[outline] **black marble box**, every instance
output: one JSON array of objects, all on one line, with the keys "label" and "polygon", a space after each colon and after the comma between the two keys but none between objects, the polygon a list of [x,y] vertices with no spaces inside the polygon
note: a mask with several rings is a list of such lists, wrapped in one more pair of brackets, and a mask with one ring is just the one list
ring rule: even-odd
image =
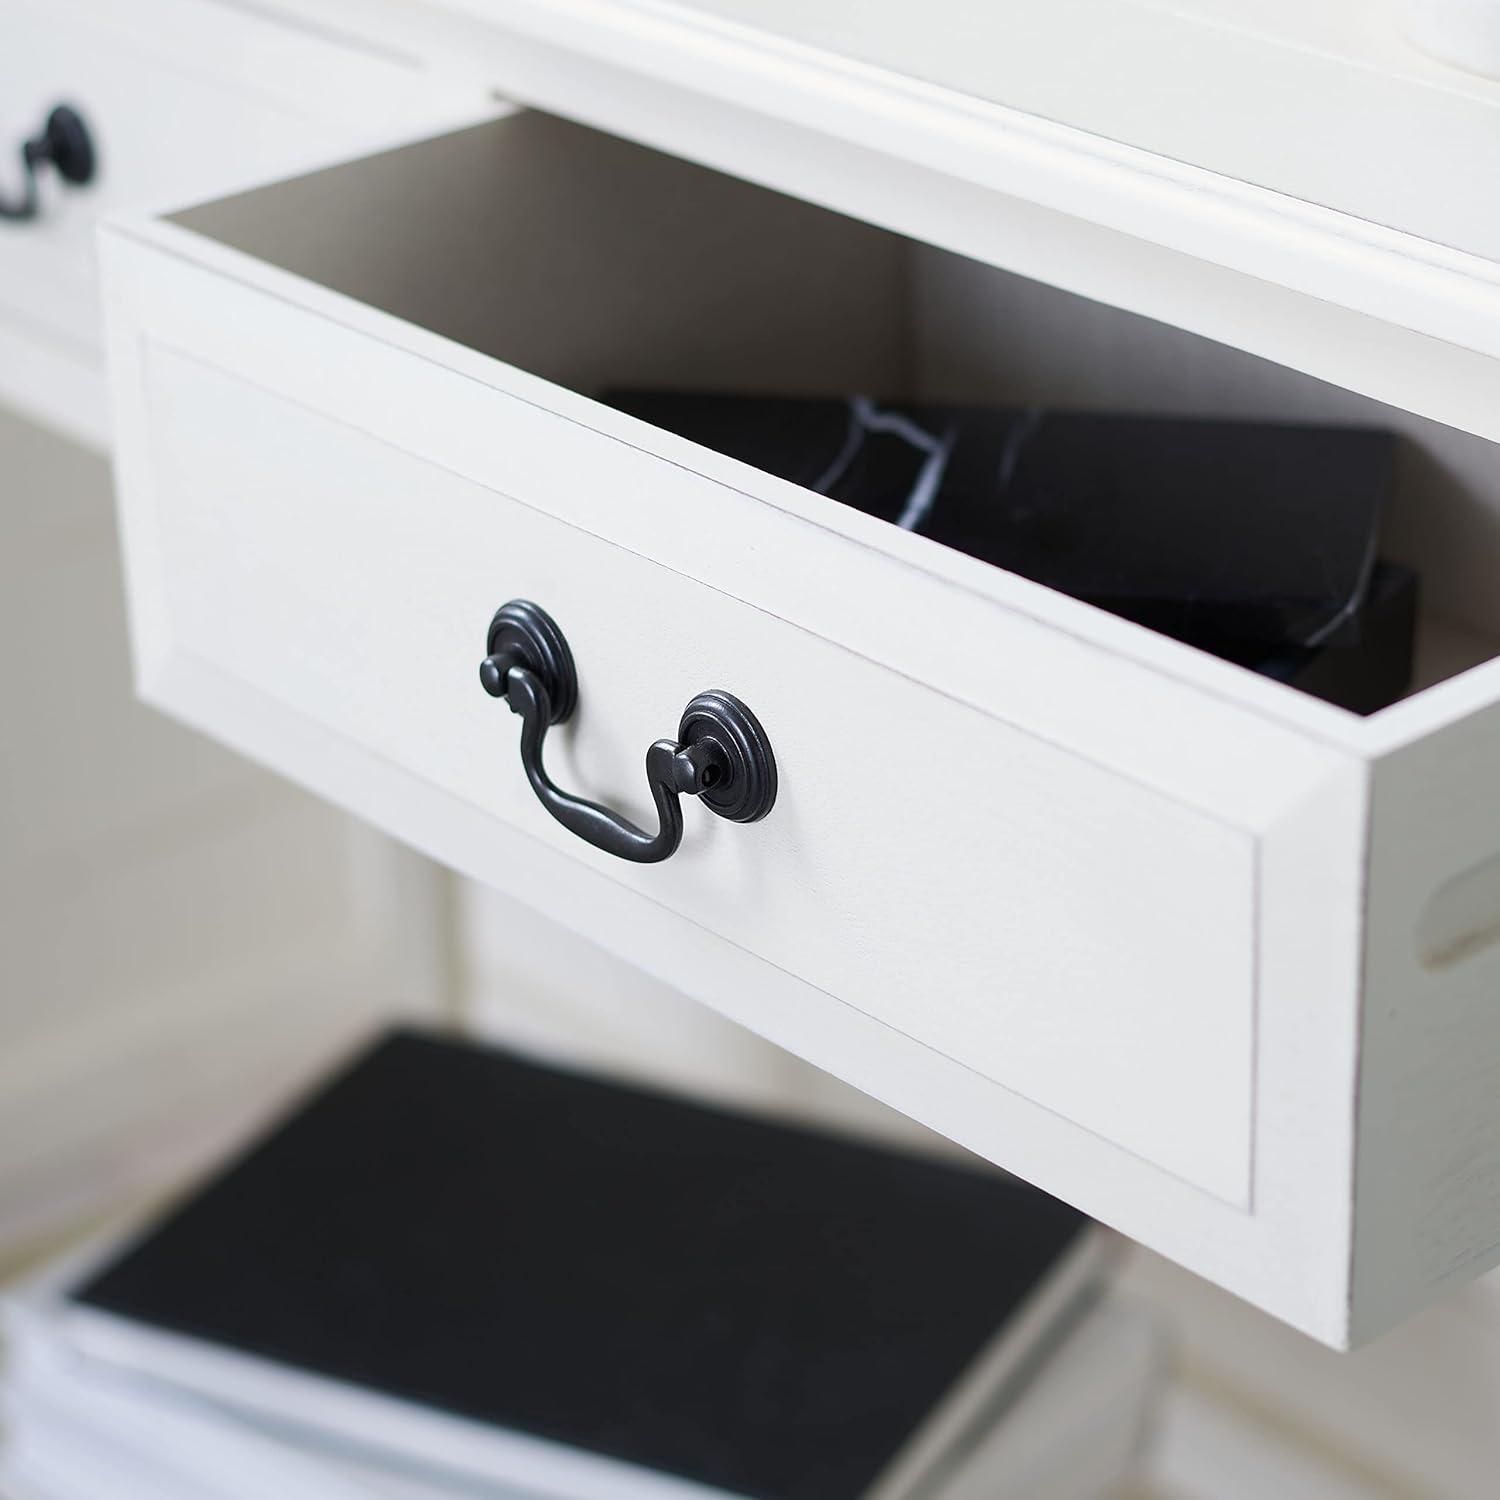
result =
[{"label": "black marble box", "polygon": [[1409,679],[1416,582],[1408,571],[1387,565],[1377,575],[1376,542],[1394,471],[1395,435],[1378,429],[882,402],[869,398],[793,398],[615,390],[603,399],[637,417],[983,560],[1364,713],[1400,697]]}]

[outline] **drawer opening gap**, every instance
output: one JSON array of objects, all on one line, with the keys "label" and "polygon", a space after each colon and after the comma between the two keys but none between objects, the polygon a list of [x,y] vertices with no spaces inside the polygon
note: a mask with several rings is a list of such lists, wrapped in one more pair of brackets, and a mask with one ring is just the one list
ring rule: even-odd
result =
[{"label": "drawer opening gap", "polygon": [[[1200,647],[1363,712],[1499,656],[1500,472],[1492,444],[1208,339],[895,234],[692,163],[532,110],[188,210],[178,224],[520,369],[908,529],[1053,586]],[[1259,566],[1236,537],[1262,537],[1268,568],[1310,554],[1293,573],[1301,587],[1344,508],[1375,488],[1389,491],[1370,559],[1397,571],[1365,570],[1355,596],[1329,583],[1322,614],[1299,614],[1290,650],[1261,650],[1259,631],[1276,609],[1232,595]],[[1123,549],[1160,561],[1164,536],[1197,560],[1151,578],[1141,598],[1108,571]],[[1412,597],[1400,569],[1416,575],[1415,665],[1408,682],[1397,663]],[[985,475],[1016,502],[992,525]],[[1371,434],[1393,434],[1388,483]],[[1128,490],[1151,505],[1125,516],[1114,497]],[[706,414],[691,398],[746,398]],[[1336,595],[1349,606],[1340,620],[1325,608]],[[1242,634],[1219,639],[1221,618]]]}]

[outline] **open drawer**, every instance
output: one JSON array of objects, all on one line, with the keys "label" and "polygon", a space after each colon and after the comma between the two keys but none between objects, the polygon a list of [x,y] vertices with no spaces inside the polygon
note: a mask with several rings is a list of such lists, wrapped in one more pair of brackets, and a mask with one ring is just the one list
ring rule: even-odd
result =
[{"label": "open drawer", "polygon": [[[103,254],[135,652],[144,695],[471,875],[513,891],[764,1034],[1332,1343],[1361,1337],[1498,1257],[1500,1148],[1500,797],[1500,671],[1487,630],[1500,629],[1500,469],[1489,444],[1200,340],[556,119],[523,113],[155,221],[113,224]],[[1422,692],[1362,719],[647,425],[594,399],[610,385],[927,396],[1386,423],[1409,436],[1386,550],[1423,574]],[[494,611],[517,597],[539,603],[565,632],[577,669],[577,711],[547,737],[548,768],[561,785],[651,823],[641,756],[702,689],[724,688],[752,707],[774,750],[780,789],[770,816],[741,827],[687,801],[682,848],[662,864],[634,864],[592,848],[547,815],[518,764],[517,723],[475,681]]]}]

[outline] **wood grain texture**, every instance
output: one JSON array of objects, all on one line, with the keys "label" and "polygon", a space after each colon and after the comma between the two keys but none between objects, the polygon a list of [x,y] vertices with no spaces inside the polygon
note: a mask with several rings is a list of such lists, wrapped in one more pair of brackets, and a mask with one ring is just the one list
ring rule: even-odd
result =
[{"label": "wood grain texture", "polygon": [[[183,360],[153,350],[148,377],[174,631],[237,678],[280,695],[305,714],[716,932],[926,1045],[1233,1201],[1249,1196],[1252,856],[1248,837],[796,628],[487,489]],[[506,597],[537,597],[563,623],[580,668],[581,712],[550,752],[559,779],[642,817],[644,747],[667,732],[693,692],[722,683],[749,702],[773,736],[782,788],[773,819],[749,829],[713,823],[694,807],[684,856],[645,872],[581,846],[537,807],[515,761],[515,721],[470,682],[490,612]],[[498,407],[489,425],[501,451],[518,440]],[[772,530],[744,544],[776,548]]]},{"label": "wood grain texture", "polygon": [[1500,710],[1490,708],[1378,760],[1374,769],[1365,959],[1366,982],[1360,1076],[1353,1303],[1357,1338],[1372,1337],[1445,1290],[1500,1263],[1500,947],[1500,892],[1488,874],[1500,844],[1500,801],[1494,794],[1500,766]]},{"label": "wood grain texture", "polygon": [[[1194,652],[1166,651],[1184,675],[1154,671],[1146,633],[949,555],[598,407],[581,395],[168,224],[109,244],[122,476],[141,683],[148,695],[455,864],[572,920],[609,948],[1019,1171],[1337,1338],[1340,1283],[1319,1247],[1341,1242],[1308,1207],[1321,1182],[1305,1175],[1264,1218],[1251,1154],[1256,1081],[1257,845],[1329,778],[1344,784],[1347,756],[1251,708],[1265,684],[1228,670],[1202,691]],[[724,369],[727,348],[832,384],[881,368],[902,375],[908,334],[888,313],[907,276],[899,245],[714,180],[715,213],[701,214],[675,168],[637,163],[636,191],[672,200],[654,257],[644,215],[627,298],[597,286],[559,344],[538,271],[517,274],[481,341],[511,351],[542,348],[569,384],[630,375],[631,319],[641,317],[698,379]],[[556,751],[560,777],[634,809],[640,755],[690,693],[717,680],[746,696],[772,729],[783,766],[783,800],[771,822],[748,829],[694,822],[681,860],[635,872],[570,840],[537,809],[514,766],[513,724],[473,684],[474,655],[494,605],[520,591],[543,596],[572,636],[584,678],[584,711]],[[521,215],[543,266],[548,231],[589,244],[586,194],[572,210]],[[394,238],[388,268],[363,260],[364,296],[398,300],[411,243]],[[1335,865],[1353,858],[1337,817],[1332,832],[1308,822]],[[1271,1068],[1273,1119],[1285,1094],[1337,1113]],[[1318,913],[1295,905],[1293,941],[1319,944]],[[716,320],[662,318],[664,289]],[[277,194],[279,224],[301,224],[305,196]],[[575,270],[608,274],[607,253]],[[708,257],[688,232],[714,236]]]},{"label": "wood grain texture", "polygon": [[[556,915],[641,968],[1336,1345],[1362,1333],[1355,1157],[1368,1161],[1362,1100],[1400,1073],[1369,1041],[1376,980],[1365,882],[1393,856],[1370,838],[1371,766],[1446,735],[1470,744],[1500,688],[1493,661],[1364,721],[825,501],[596,404],[597,384],[617,381],[942,391],[951,380],[1011,399],[1148,400],[1189,388],[1211,405],[1248,392],[1270,412],[1380,416],[1370,403],[1090,304],[1056,298],[803,204],[550,121],[523,116],[109,236],[106,255],[135,643],[145,693],[454,866]],[[629,869],[572,841],[535,806],[514,762],[514,726],[472,681],[488,614],[511,595],[537,596],[568,630],[583,674],[583,710],[553,749],[560,781],[639,813],[639,756],[695,690],[718,684],[744,695],[765,721],[782,760],[783,799],[769,823],[741,829],[693,817],[679,858],[653,871]],[[1419,465],[1403,477],[1404,538],[1474,637],[1494,626],[1470,563],[1498,501],[1484,444],[1400,419],[1448,467],[1451,501],[1432,502]],[[1093,349],[1087,377],[1047,365],[1050,338]],[[983,356],[1001,328],[1026,332],[1012,366]]]}]

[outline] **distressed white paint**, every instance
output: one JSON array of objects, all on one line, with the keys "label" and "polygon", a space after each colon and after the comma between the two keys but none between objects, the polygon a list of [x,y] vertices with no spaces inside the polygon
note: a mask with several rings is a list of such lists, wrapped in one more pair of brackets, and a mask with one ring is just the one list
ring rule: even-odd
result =
[{"label": "distressed white paint", "polygon": [[[1494,1031],[1480,994],[1493,948],[1461,929],[1471,957],[1410,972],[1440,890],[1469,892],[1436,912],[1483,935],[1487,885],[1469,872],[1500,849],[1500,831],[1460,810],[1489,783],[1488,715],[1500,692],[1493,650],[1500,383],[1500,286],[1487,233],[1432,175],[1404,187],[1396,230],[1349,215],[1356,198],[1310,202],[1218,175],[1130,129],[1121,144],[955,91],[955,76],[927,84],[670,5],[493,0],[460,16],[375,7],[359,20],[331,0],[321,12],[562,109],[988,263],[974,266],[737,184],[524,118],[120,234],[111,249],[120,455],[140,678],[147,694],[466,870],[573,920],[609,948],[1334,1343],[1372,1332],[1491,1253],[1491,1090],[1478,1086]],[[595,405],[589,393],[610,380],[1145,403],[1394,421],[1414,438],[1391,541],[1425,573],[1434,686],[1364,721],[824,502]],[[580,656],[585,707],[553,753],[560,778],[638,810],[640,753],[693,690],[716,682],[746,696],[773,728],[786,781],[775,819],[751,830],[692,820],[682,854],[656,872],[624,868],[571,842],[530,802],[513,761],[514,727],[471,681],[487,613],[510,594],[535,594],[560,617]],[[1484,112],[1429,99],[1432,128],[1469,128]],[[1080,293],[1221,341],[1192,340],[1064,293]],[[1173,34],[1223,38],[1208,4]],[[1132,7],[1120,62],[1157,21]],[[1417,860],[1397,851],[1415,828],[1430,828]],[[1048,347],[1091,353],[1049,371]],[[861,747],[847,769],[832,759],[845,735]],[[995,265],[1062,289],[1044,295]]]},{"label": "distressed white paint", "polygon": [[[1358,912],[1364,810],[1358,720],[610,413],[570,386],[660,377],[837,387],[918,379],[909,334],[889,313],[911,271],[906,245],[793,203],[525,117],[209,210],[113,237],[109,258],[125,516],[141,680],[148,695],[456,865],[566,918],[660,977],[1331,1340],[1346,1335]],[[763,826],[714,825],[694,808],[683,852],[654,871],[624,866],[571,841],[535,807],[514,763],[514,725],[472,681],[489,611],[512,594],[537,595],[569,630],[582,669],[583,710],[554,757],[567,782],[638,810],[640,755],[693,690],[718,682],[745,695],[770,726],[782,758],[783,802]],[[333,283],[330,290],[209,238],[210,231]],[[354,242],[323,227],[375,223],[392,232]]]},{"label": "distressed white paint", "polygon": [[[539,513],[506,450],[527,441],[502,404],[490,413],[496,477],[483,486],[445,472],[435,452],[416,459],[369,430],[355,430],[152,346],[146,361],[173,629],[224,668],[495,817],[501,818],[922,1043],[1234,1202],[1249,1199],[1253,850],[1252,837],[825,642],[809,631]],[[749,829],[714,823],[691,807],[686,856],[646,871],[584,848],[540,810],[515,762],[516,721],[479,692],[474,670],[490,612],[513,594],[539,598],[563,624],[580,665],[582,712],[550,757],[560,779],[643,815],[642,755],[699,688],[725,684],[749,701],[774,737],[783,789],[775,818]],[[786,525],[745,530],[740,545],[786,551]],[[699,483],[693,504],[712,508],[714,490]],[[275,600],[275,630],[268,630],[260,600]]]},{"label": "distressed white paint", "polygon": [[[146,692],[462,868],[550,909],[650,971],[1333,1342],[1373,1331],[1425,1294],[1408,1264],[1380,1275],[1370,1247],[1420,1172],[1382,1142],[1381,1091],[1422,1088],[1415,1052],[1383,1045],[1368,998],[1403,982],[1362,907],[1395,864],[1366,833],[1391,757],[1447,735],[1466,744],[1500,684],[1491,663],[1363,721],[877,524],[595,405],[586,392],[608,381],[985,391],[1015,397],[1156,400],[1179,379],[1175,360],[1141,363],[1158,330],[960,263],[709,174],[525,116],[451,138],[119,234],[110,247],[124,488],[142,680]],[[638,810],[638,757],[692,691],[716,682],[744,694],[773,729],[785,778],[776,817],[751,830],[691,820],[683,852],[659,871],[624,866],[571,841],[534,806],[514,764],[514,727],[471,681],[488,612],[513,593],[537,596],[564,621],[581,663],[584,708],[553,754],[561,779]],[[1181,348],[1195,389],[1276,412],[1400,420],[1430,457],[1403,475],[1399,535],[1427,572],[1430,606],[1459,616],[1460,666],[1497,622],[1469,577],[1498,495],[1483,443],[1378,409],[1211,345]],[[1033,324],[1025,347],[1095,346],[1087,377],[975,354],[1019,315]],[[1411,942],[1432,894],[1467,868],[1440,839],[1381,930]],[[1449,1254],[1482,1264],[1485,1216],[1459,1178]],[[1431,460],[1443,463],[1467,539],[1429,537]],[[1452,1094],[1433,1104],[1438,1135],[1481,1103]],[[1436,793],[1419,787],[1407,800],[1418,818]],[[381,222],[383,237],[338,229]]]},{"label": "distressed white paint", "polygon": [[136,0],[127,10],[88,0],[0,0],[0,148],[4,154],[3,188],[8,197],[20,189],[14,149],[39,129],[56,102],[70,102],[83,113],[99,152],[96,178],[83,188],[63,189],[49,171],[42,174],[42,213],[25,224],[0,221],[0,395],[71,436],[102,445],[107,431],[97,373],[101,358],[94,231],[102,217],[125,208],[199,200],[482,117],[493,108],[476,90],[438,88],[411,62],[293,29],[251,9],[175,0]]}]

